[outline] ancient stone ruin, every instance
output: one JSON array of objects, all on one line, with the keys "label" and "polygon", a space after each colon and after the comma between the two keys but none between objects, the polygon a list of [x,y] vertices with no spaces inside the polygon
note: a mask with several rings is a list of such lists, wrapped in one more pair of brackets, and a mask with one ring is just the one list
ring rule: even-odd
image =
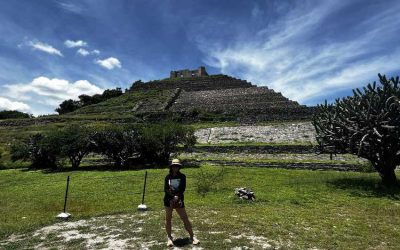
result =
[{"label": "ancient stone ruin", "polygon": [[200,66],[197,70],[190,70],[186,69],[177,71],[171,71],[170,74],[170,78],[184,78],[197,77],[208,76],[208,74],[206,71],[204,66]]},{"label": "ancient stone ruin", "polygon": [[132,91],[141,91],[158,90],[163,91],[164,100],[158,99],[156,104],[151,100],[136,106],[134,112],[136,116],[146,117],[148,119],[161,119],[167,116],[173,115],[181,117],[182,120],[232,120],[244,122],[249,122],[279,120],[299,120],[310,119],[314,108],[307,107],[285,97],[280,93],[266,87],[258,87],[244,80],[225,75],[208,75],[204,67],[200,67],[197,71],[184,70],[176,71],[171,71],[171,78],[144,83],[140,82],[133,85]]}]

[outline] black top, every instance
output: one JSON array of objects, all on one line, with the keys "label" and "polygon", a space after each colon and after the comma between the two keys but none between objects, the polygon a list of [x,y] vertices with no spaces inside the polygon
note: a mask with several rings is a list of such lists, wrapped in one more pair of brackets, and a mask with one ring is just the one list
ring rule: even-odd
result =
[{"label": "black top", "polygon": [[170,199],[174,197],[174,196],[178,196],[182,201],[184,198],[184,194],[186,187],[186,176],[183,174],[179,172],[176,176],[171,175],[173,174],[168,174],[165,178],[164,187],[165,195],[165,199]]}]

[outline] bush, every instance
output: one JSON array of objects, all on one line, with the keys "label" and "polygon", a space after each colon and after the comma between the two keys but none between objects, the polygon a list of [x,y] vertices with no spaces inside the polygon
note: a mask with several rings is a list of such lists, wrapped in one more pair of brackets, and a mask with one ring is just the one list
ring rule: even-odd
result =
[{"label": "bush", "polygon": [[138,133],[134,128],[127,129],[123,127],[119,126],[109,126],[92,132],[90,136],[90,140],[92,144],[92,151],[102,154],[113,160],[116,166],[123,166],[128,159],[133,156],[138,154]]},{"label": "bush", "polygon": [[90,141],[90,130],[81,126],[73,125],[62,129],[60,129],[55,137],[56,145],[59,145],[59,152],[62,157],[67,157],[71,164],[72,168],[78,168],[81,162],[82,158],[90,152],[92,148],[92,144]]},{"label": "bush", "polygon": [[196,192],[201,195],[204,196],[209,192],[215,189],[215,185],[223,180],[225,172],[225,170],[223,166],[219,171],[215,173],[213,172],[204,172],[204,171],[200,169],[200,171],[197,177],[196,178],[195,184],[196,188]]},{"label": "bush", "polygon": [[155,162],[163,164],[167,164],[169,161],[171,155],[177,152],[177,149],[179,144],[183,145],[185,149],[189,149],[195,144],[196,140],[193,129],[176,123],[168,122],[163,122],[163,123],[147,126],[143,126],[140,130],[140,153],[142,158],[146,161],[151,162]]},{"label": "bush", "polygon": [[11,158],[13,162],[20,160],[27,161],[31,161],[31,167],[38,168],[51,168],[53,169],[57,168],[57,163],[59,152],[59,146],[55,143],[55,139],[54,135],[49,135],[45,136],[39,133],[31,136],[24,142],[18,142],[14,143],[11,147]]}]

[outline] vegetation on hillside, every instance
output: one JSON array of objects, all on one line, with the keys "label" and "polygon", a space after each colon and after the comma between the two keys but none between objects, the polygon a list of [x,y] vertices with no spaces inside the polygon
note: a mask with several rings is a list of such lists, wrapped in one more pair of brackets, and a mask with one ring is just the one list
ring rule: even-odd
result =
[{"label": "vegetation on hillside", "polygon": [[399,77],[388,80],[385,76],[379,75],[380,83],[380,87],[375,83],[369,84],[361,90],[357,89],[353,90],[354,95],[341,99],[337,99],[334,104],[330,104],[318,105],[316,113],[313,118],[313,123],[317,133],[317,140],[320,147],[321,151],[333,153],[349,153],[354,154],[369,160],[375,169],[380,175],[383,182],[388,186],[392,186],[399,185],[395,173],[396,166],[400,165],[400,92]]},{"label": "vegetation on hillside", "polygon": [[4,111],[0,111],[0,120],[7,119],[19,119],[28,118],[32,118],[34,117],[30,114],[14,110],[13,111],[9,110],[2,110]]},{"label": "vegetation on hillside", "polygon": [[69,119],[73,118],[82,120],[87,119],[109,119],[107,120],[116,119],[122,119],[127,120],[132,119],[134,114],[135,114],[134,109],[139,106],[140,103],[156,108],[162,105],[168,98],[171,94],[171,90],[150,90],[148,91],[129,91],[120,96],[116,98],[111,98],[102,102],[82,107],[73,112],[68,113],[62,116],[64,118]]},{"label": "vegetation on hillside", "polygon": [[96,104],[115,97],[121,96],[123,93],[120,87],[115,89],[107,89],[101,94],[96,94],[92,96],[86,95],[84,94],[79,96],[79,101],[77,100],[73,100],[71,99],[63,101],[55,111],[59,113],[60,115],[72,112],[82,107],[88,106],[89,105]]},{"label": "vegetation on hillside", "polygon": [[142,80],[138,79],[140,80],[137,80],[134,82],[132,84],[128,90],[128,91],[132,91],[134,89],[135,85],[136,85],[140,84],[138,85],[143,84]]}]

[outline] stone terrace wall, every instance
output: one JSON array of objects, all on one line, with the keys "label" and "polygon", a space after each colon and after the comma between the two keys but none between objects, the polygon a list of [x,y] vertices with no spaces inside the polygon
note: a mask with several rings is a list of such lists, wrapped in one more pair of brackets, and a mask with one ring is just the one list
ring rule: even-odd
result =
[{"label": "stone terrace wall", "polygon": [[279,93],[274,92],[274,91],[264,87],[254,87],[250,88],[243,88],[216,90],[189,92],[183,91],[170,110],[177,111],[183,111],[194,108],[207,110],[208,111],[231,111],[251,109],[255,107],[260,108],[279,106],[285,105],[294,106],[300,106],[296,103],[291,101],[284,97]]},{"label": "stone terrace wall", "polygon": [[226,127],[221,127],[201,129],[197,130],[195,134],[198,143],[209,143],[214,144],[238,142],[263,142],[274,143],[293,144],[297,143],[306,144],[316,144],[315,136],[316,136],[314,128],[310,122],[299,122],[297,123],[287,123],[264,126],[248,126]]},{"label": "stone terrace wall", "polygon": [[170,111],[181,113],[190,113],[194,110],[235,115],[239,117],[245,117],[251,121],[282,120],[286,120],[307,119],[311,117],[312,109],[305,106],[300,105],[296,102],[292,101],[278,93],[266,87],[249,87],[247,88],[241,88],[217,90],[199,91],[191,92],[183,91],[179,97],[171,107]]},{"label": "stone terrace wall", "polygon": [[223,75],[214,75],[211,76],[192,78],[169,79],[153,81],[148,82],[144,83],[137,83],[133,86],[132,91],[146,90],[153,89],[174,89],[179,88],[186,91],[216,90],[217,89],[240,88],[252,87],[252,84],[244,80],[234,78],[229,76]]}]

